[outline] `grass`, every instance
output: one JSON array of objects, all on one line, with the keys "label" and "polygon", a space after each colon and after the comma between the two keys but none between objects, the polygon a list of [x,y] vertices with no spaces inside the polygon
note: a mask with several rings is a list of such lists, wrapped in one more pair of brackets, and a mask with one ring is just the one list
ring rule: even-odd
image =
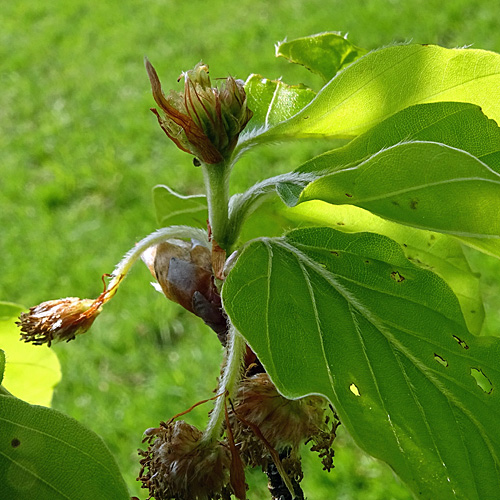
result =
[{"label": "grass", "polygon": [[[134,243],[157,227],[151,200],[151,187],[162,182],[187,195],[201,190],[201,175],[188,158],[167,141],[148,109],[153,103],[141,58],[148,55],[166,86],[201,59],[210,64],[213,76],[230,74],[244,79],[252,72],[294,83],[316,84],[316,80],[303,69],[273,58],[274,42],[328,30],[350,31],[350,39],[360,47],[372,48],[403,40],[458,46],[474,43],[475,47],[500,51],[500,34],[489,2],[458,0],[453,2],[368,0],[356,2],[309,0],[224,2],[220,0],[180,2],[166,0],[54,1],[19,0],[5,3],[0,14],[0,228],[1,281],[0,299],[31,305],[49,299],[71,295],[94,297],[101,291],[101,278]],[[147,268],[138,266],[88,335],[71,344],[55,347],[63,366],[64,379],[56,390],[53,406],[74,417],[102,436],[116,457],[132,494],[144,497],[134,480],[138,472],[136,452],[144,430],[209,396],[215,386],[222,352],[214,335],[179,308],[171,305],[150,287]],[[329,475],[318,470],[318,461],[306,460],[305,488],[310,498],[320,499],[405,500],[411,496],[386,467],[363,455],[342,432],[337,450],[336,469]],[[315,141],[271,147],[247,156],[238,166],[233,189],[239,191],[271,171],[277,173],[292,169],[309,156],[325,150],[325,143]],[[267,498],[264,479],[253,473],[250,498]],[[493,278],[486,281],[487,307],[494,314],[497,286]],[[474,264],[487,275],[498,272],[497,261],[476,258]],[[190,422],[201,427],[206,420],[207,406],[192,413]],[[491,314],[487,326],[493,333],[500,323],[499,315]]]}]

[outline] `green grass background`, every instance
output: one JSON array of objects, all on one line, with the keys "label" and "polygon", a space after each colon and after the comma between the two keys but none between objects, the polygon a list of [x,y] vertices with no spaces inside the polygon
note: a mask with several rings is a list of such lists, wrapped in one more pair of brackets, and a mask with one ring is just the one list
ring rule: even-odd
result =
[{"label": "green grass background", "polygon": [[[191,158],[177,150],[161,131],[149,109],[153,103],[142,59],[146,54],[157,69],[166,89],[174,85],[179,74],[202,60],[210,64],[212,77],[231,75],[244,79],[251,73],[318,86],[318,80],[302,68],[274,58],[274,42],[329,30],[347,32],[354,44],[371,49],[397,41],[437,43],[448,47],[470,45],[500,52],[497,1],[391,0],[309,0],[168,1],[99,0],[17,0],[1,3],[0,22],[0,299],[29,305],[64,296],[96,297],[101,290],[101,275],[111,271],[118,260],[136,241],[157,228],[150,189],[160,182],[188,195],[201,191],[201,172],[192,166]],[[139,263],[89,333],[73,343],[55,346],[63,366],[63,381],[56,389],[53,406],[74,417],[102,436],[116,457],[132,494],[145,498],[135,480],[138,471],[137,453],[143,430],[191,406],[194,402],[211,396],[216,383],[222,351],[213,333],[178,307],[171,305],[149,285],[150,275]],[[388,468],[363,455],[340,430],[335,471],[323,474],[318,458],[306,458],[304,488],[310,499],[402,500],[412,498]],[[232,190],[239,191],[268,174],[291,170],[311,155],[325,150],[327,143],[314,141],[268,147],[248,155],[237,167]],[[497,262],[474,256],[474,263],[486,276],[484,291],[489,313],[487,328],[490,333],[499,329]],[[250,473],[250,499],[268,498],[264,479],[260,473]],[[209,407],[200,407],[189,416],[190,422],[203,427]]]}]

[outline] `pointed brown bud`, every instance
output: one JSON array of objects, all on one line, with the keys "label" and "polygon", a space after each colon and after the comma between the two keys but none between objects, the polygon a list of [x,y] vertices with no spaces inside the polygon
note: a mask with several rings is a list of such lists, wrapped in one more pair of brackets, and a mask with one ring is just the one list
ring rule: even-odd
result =
[{"label": "pointed brown bud", "polygon": [[155,114],[161,127],[172,141],[182,150],[192,154],[205,164],[215,164],[229,158],[236,145],[239,135],[250,119],[253,113],[248,108],[243,82],[229,77],[219,87],[212,87],[207,64],[199,63],[193,69],[183,73],[180,78],[184,77],[184,93],[171,91],[168,97],[164,95],[157,73],[146,58],[145,63],[151,85],[154,99],[163,112],[163,117],[155,108],[151,109]]},{"label": "pointed brown bud", "polygon": [[21,329],[21,339],[27,342],[31,342],[36,345],[41,345],[45,343],[50,347],[51,343],[57,341],[71,341],[79,334],[84,333],[89,329],[101,310],[102,301],[96,300],[80,299],[75,296],[61,299],[48,301],[30,308],[29,312],[21,314],[17,324]]}]

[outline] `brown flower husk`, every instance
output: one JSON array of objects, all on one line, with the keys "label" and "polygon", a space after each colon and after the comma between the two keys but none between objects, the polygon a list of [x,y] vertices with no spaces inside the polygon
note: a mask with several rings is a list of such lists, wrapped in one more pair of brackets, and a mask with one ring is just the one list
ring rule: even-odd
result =
[{"label": "brown flower husk", "polygon": [[160,427],[146,430],[146,441],[150,444],[146,451],[138,451],[142,457],[141,464],[141,469],[138,480],[142,482],[142,488],[149,488],[149,499],[154,498],[158,500],[230,500],[229,471],[231,460],[230,451],[225,444],[218,442],[207,444],[201,443],[202,433],[197,428],[182,421],[162,423]]},{"label": "brown flower husk", "polygon": [[[235,440],[245,463],[250,466],[262,466],[265,470],[272,461],[267,447],[271,446],[281,454],[285,449],[288,457],[282,463],[292,480],[299,482],[302,478],[299,450],[301,443],[312,442],[312,451],[318,452],[326,470],[333,468],[333,451],[332,447],[338,422],[335,417],[331,423],[325,411],[327,403],[323,397],[311,396],[295,400],[287,399],[280,394],[266,373],[259,373],[248,377],[244,378],[237,392],[229,417]],[[252,428],[258,428],[258,434]],[[267,445],[262,445],[264,439]]]}]

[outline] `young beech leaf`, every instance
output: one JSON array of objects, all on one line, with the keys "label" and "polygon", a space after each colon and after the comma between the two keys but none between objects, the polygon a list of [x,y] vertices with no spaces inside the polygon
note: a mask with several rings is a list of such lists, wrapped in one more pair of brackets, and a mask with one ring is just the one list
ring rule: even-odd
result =
[{"label": "young beech leaf", "polygon": [[411,106],[393,115],[350,142],[346,146],[327,152],[309,160],[298,168],[296,172],[326,173],[357,165],[379,151],[402,142],[417,141],[429,141],[442,143],[468,152],[500,173],[500,128],[497,123],[484,115],[479,107],[473,104],[458,102],[438,102]]},{"label": "young beech leaf", "polygon": [[350,64],[361,56],[366,54],[366,50],[355,46],[345,37],[338,33],[332,32],[327,32],[288,41],[279,42],[276,46],[276,57],[282,56],[291,62],[302,65],[314,73],[319,74],[327,83],[341,69]]},{"label": "young beech leaf", "polygon": [[[499,338],[473,336],[467,330],[457,299],[445,282],[436,275],[409,262],[398,244],[386,237],[371,233],[348,234],[329,228],[311,228],[292,231],[282,238],[263,238],[250,243],[245,247],[224,284],[222,292],[224,307],[235,327],[243,334],[284,396],[294,398],[313,393],[323,394],[332,402],[343,424],[362,448],[372,455],[387,462],[420,498],[431,500],[497,498],[500,487],[500,399]],[[476,380],[479,372],[487,379],[488,384]]]},{"label": "young beech leaf", "polygon": [[479,276],[472,272],[463,251],[462,246],[456,239],[448,235],[416,229],[386,220],[367,211],[351,205],[332,205],[318,200],[300,204],[292,209],[287,210],[282,208],[289,220],[295,220],[297,224],[305,225],[328,226],[348,233],[367,231],[385,235],[399,243],[408,259],[419,266],[433,271],[443,278],[452,289],[458,299],[469,330],[476,335],[480,333],[484,319],[484,310],[480,287]]},{"label": "young beech leaf", "polygon": [[313,99],[316,94],[313,90],[301,84],[292,86],[284,83],[280,80],[268,80],[259,75],[251,74],[245,83],[245,90],[247,97],[248,108],[252,110],[253,115],[249,124],[249,128],[270,127],[280,122],[289,118],[298,112]]},{"label": "young beech leaf", "polygon": [[251,139],[254,143],[302,137],[329,136],[344,138],[356,137],[384,119],[405,108],[418,103],[449,101],[469,102],[478,105],[488,117],[500,123],[500,108],[498,104],[498,90],[500,86],[500,54],[477,49],[448,49],[437,46],[412,44],[393,46],[373,51],[351,64],[333,78],[306,107],[289,119]]},{"label": "young beech leaf", "polygon": [[0,498],[11,499],[63,500],[129,499],[128,492],[114,459],[102,440],[97,435],[74,420],[57,411],[39,406],[32,406],[16,398],[0,395]]},{"label": "young beech leaf", "polygon": [[163,227],[170,225],[187,225],[206,229],[206,222],[208,218],[208,211],[206,197],[205,195],[194,195],[184,196],[174,191],[166,185],[158,185],[153,188],[153,199],[158,222]]},{"label": "young beech leaf", "polygon": [[483,237],[500,239],[500,175],[469,153],[442,144],[431,142],[411,142],[396,145],[375,154],[365,161],[355,166],[325,175],[307,186],[301,196],[301,201],[320,200],[335,204],[352,204],[370,211],[382,217],[414,227],[466,237]]}]

